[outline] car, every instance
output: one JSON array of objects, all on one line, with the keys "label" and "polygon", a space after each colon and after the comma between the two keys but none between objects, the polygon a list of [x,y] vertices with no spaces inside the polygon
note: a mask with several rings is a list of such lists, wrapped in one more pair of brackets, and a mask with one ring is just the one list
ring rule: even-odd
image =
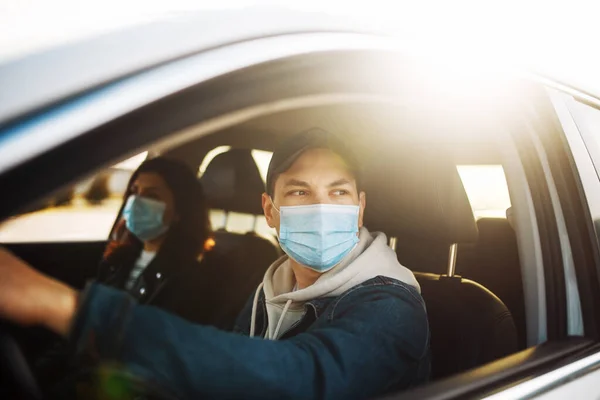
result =
[{"label": "car", "polygon": [[[415,39],[401,38],[335,18],[323,18],[298,11],[263,8],[255,11],[221,10],[150,23],[13,59],[0,66],[0,154],[1,220],[16,218],[36,202],[141,152],[180,159],[199,170],[212,208],[220,211],[222,236],[256,250],[251,263],[266,266],[280,253],[268,229],[250,236],[230,228],[229,220],[244,213],[252,221],[246,231],[256,232],[261,222],[262,165],[257,160],[270,152],[283,137],[316,126],[332,131],[360,148],[365,167],[364,189],[367,194],[366,226],[386,233],[402,264],[416,272],[428,310],[431,333],[432,381],[425,385],[386,395],[386,399],[448,399],[597,398],[600,356],[600,223],[600,93],[569,85],[528,70],[498,70],[482,64],[460,64]],[[93,275],[106,239],[4,242],[5,246],[43,272],[79,288]],[[501,172],[507,192],[493,187],[485,176],[474,185],[507,198],[510,218],[475,218],[461,166],[486,166]],[[40,350],[39,333],[22,331],[3,337],[5,346],[14,336],[21,349],[2,355],[11,361],[27,359]],[[18,384],[23,394],[37,392],[25,365],[5,385]],[[209,153],[237,177],[238,186],[226,186],[215,163],[206,162]],[[104,181],[100,199],[107,195]]]}]

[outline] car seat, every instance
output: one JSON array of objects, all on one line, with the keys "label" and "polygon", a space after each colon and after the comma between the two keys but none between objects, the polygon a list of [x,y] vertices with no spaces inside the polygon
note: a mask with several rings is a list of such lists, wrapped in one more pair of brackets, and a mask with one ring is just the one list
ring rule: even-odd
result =
[{"label": "car seat", "polygon": [[517,328],[520,350],[526,347],[526,334],[525,311],[523,284],[516,235],[508,220],[504,218],[482,218],[477,221],[479,240],[474,244],[464,245],[459,246],[459,253],[456,270],[464,277],[477,281],[495,293],[506,305],[513,316]]},{"label": "car seat", "polygon": [[368,163],[363,179],[367,202],[365,213],[365,225],[370,229],[384,232],[391,238],[390,245],[396,248],[400,262],[409,261],[408,268],[420,271],[435,271],[435,273],[415,272],[427,309],[430,326],[432,361],[432,377],[436,379],[467,370],[508,355],[517,351],[517,336],[514,321],[506,305],[492,292],[481,284],[454,274],[459,243],[472,243],[477,241],[478,231],[469,201],[455,166],[442,155],[431,150],[407,145],[399,150],[382,149],[377,158]]},{"label": "car seat", "polygon": [[[232,279],[228,282],[216,282],[227,294],[226,300],[233,315],[237,315],[262,280],[266,270],[280,255],[278,247],[272,242],[253,232],[243,234],[230,232],[223,228],[214,232],[215,245],[211,252],[210,260],[217,260],[221,263],[228,263],[227,267],[232,271]],[[242,149],[233,149],[227,152],[217,155],[210,163],[200,179],[205,191],[208,204],[211,209],[223,210],[227,215],[232,212],[250,214],[260,219],[263,214],[261,202],[261,196],[264,191],[264,184],[250,150]],[[214,268],[222,267],[215,264]]]}]

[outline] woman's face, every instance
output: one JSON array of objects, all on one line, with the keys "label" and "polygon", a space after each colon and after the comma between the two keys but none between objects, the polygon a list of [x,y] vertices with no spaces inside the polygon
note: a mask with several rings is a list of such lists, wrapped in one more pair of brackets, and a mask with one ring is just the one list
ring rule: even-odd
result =
[{"label": "woman's face", "polygon": [[166,226],[170,226],[174,222],[176,222],[179,218],[175,209],[174,197],[171,191],[162,177],[155,173],[140,173],[137,178],[133,183],[131,189],[131,195],[135,195],[163,202],[166,206],[163,222]]}]

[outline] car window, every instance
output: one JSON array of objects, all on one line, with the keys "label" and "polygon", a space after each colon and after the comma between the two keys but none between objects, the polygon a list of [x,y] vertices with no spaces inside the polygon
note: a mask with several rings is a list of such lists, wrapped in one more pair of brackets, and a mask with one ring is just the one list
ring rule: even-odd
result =
[{"label": "car window", "polygon": [[476,219],[483,218],[505,218],[507,209],[511,206],[508,188],[504,171],[502,165],[458,165],[457,168],[473,210],[474,215]]},{"label": "car window", "polygon": [[111,167],[82,182],[62,190],[20,214],[11,218],[0,225],[0,242],[5,243],[52,242],[70,242],[106,240],[122,203],[122,197],[127,187],[128,182],[133,172],[147,157],[146,151]]},{"label": "car window", "polygon": [[[458,165],[457,168],[473,210],[475,218],[506,218],[506,210],[511,206],[507,182],[502,165],[495,164],[491,165]],[[231,213],[226,217],[222,210],[210,210],[211,222],[214,229],[224,228],[232,232],[245,233],[255,229],[256,233],[264,236],[275,235],[275,230],[269,227],[262,215],[257,219],[255,228],[255,217],[249,214]],[[263,182],[265,182],[268,166],[272,156],[272,152],[254,149],[252,155],[260,173]],[[210,162],[218,155],[230,150],[230,146],[220,146],[209,151],[203,160],[199,168],[199,177],[203,174]]]}]

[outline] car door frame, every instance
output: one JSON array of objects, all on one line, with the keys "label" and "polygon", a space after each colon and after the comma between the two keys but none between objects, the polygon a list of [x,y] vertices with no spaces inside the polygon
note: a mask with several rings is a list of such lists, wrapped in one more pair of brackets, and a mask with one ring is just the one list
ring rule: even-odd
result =
[{"label": "car door frame", "polygon": [[[32,202],[62,185],[137,152],[150,143],[164,143],[164,136],[177,130],[181,134],[167,139],[170,144],[223,128],[224,124],[236,124],[264,113],[321,102],[352,98],[368,100],[370,96],[393,96],[394,87],[372,87],[352,78],[343,67],[346,60],[358,62],[366,56],[378,59],[378,65],[388,57],[397,57],[399,49],[390,39],[347,33],[308,33],[250,40],[193,55],[112,82],[29,115],[26,120],[13,121],[0,130],[1,144],[13,149],[35,141],[50,130],[58,135],[51,142],[26,153],[26,157],[2,169],[0,173],[0,187],[13,189],[0,210],[0,219],[16,213],[24,200]],[[594,340],[575,338],[561,338],[559,333],[556,341],[509,357],[482,368],[494,372],[481,381],[485,372],[479,369],[424,387],[423,398],[453,398],[490,392],[511,386],[527,377],[538,376],[570,360],[578,359],[594,349]],[[268,79],[275,73],[280,79],[307,76],[313,79],[309,82],[285,87]],[[185,130],[199,120],[207,120],[203,132]],[[159,115],[170,115],[169,121],[158,119]],[[401,393],[393,398],[401,398],[415,394]],[[259,83],[264,83],[259,94],[255,89]],[[448,384],[456,389],[451,394],[447,392]],[[42,180],[38,175],[39,171],[46,171]],[[27,179],[30,185],[20,185]],[[111,104],[108,99],[119,99]],[[197,114],[187,115],[193,109]]]}]

